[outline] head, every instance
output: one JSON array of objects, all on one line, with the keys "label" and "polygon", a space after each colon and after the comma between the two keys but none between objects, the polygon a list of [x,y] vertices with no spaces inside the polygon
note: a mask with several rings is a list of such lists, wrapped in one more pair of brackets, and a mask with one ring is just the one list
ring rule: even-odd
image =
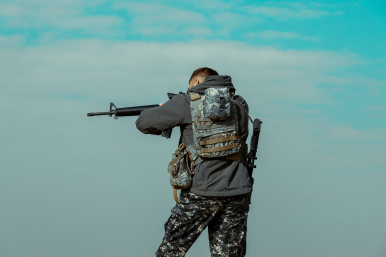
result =
[{"label": "head", "polygon": [[206,67],[201,67],[203,68],[196,69],[191,76],[189,82],[189,89],[205,81],[206,77],[213,75],[219,75],[216,71],[210,68]]}]

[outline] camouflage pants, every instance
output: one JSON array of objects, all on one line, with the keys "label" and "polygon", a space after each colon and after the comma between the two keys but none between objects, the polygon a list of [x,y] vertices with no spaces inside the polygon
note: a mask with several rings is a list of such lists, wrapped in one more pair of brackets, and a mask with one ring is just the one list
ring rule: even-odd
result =
[{"label": "camouflage pants", "polygon": [[229,197],[207,197],[199,196],[193,193],[185,193],[181,193],[179,201],[173,209],[171,215],[165,224],[165,234],[161,244],[156,254],[157,257],[183,257],[204,229],[208,226],[210,249],[211,255],[217,257],[241,257],[246,255],[246,243],[247,219],[249,208],[249,195],[244,195]]}]

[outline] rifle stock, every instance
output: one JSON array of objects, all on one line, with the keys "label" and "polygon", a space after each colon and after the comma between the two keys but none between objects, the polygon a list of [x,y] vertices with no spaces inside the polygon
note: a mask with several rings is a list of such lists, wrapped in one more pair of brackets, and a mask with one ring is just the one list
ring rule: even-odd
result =
[{"label": "rifle stock", "polygon": [[257,158],[256,155],[257,150],[258,146],[259,136],[260,134],[262,121],[258,119],[255,119],[253,123],[253,133],[251,137],[250,150],[247,156],[247,169],[250,176],[251,177],[252,177],[253,169],[257,167],[256,166],[254,163]]},{"label": "rifle stock", "polygon": [[[254,183],[253,173],[253,169],[257,167],[254,163],[257,158],[256,155],[257,150],[258,146],[258,142],[261,128],[262,121],[258,120],[260,119],[255,119],[253,123],[253,133],[251,139],[250,150],[247,156],[247,170],[252,182],[252,187]],[[251,191],[249,198],[249,203],[251,203],[251,197],[252,193]]]}]

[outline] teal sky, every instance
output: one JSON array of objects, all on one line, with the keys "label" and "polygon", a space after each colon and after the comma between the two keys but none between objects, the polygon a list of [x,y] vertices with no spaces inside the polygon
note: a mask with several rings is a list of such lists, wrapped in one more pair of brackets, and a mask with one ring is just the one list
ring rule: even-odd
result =
[{"label": "teal sky", "polygon": [[[163,227],[173,205],[172,192],[166,173],[166,167],[177,145],[179,129],[174,129],[172,139],[140,134],[134,126],[135,117],[121,118],[117,121],[106,117],[86,118],[86,112],[107,110],[111,100],[119,107],[152,104],[167,101],[166,92],[186,91],[192,70],[207,65],[222,74],[231,76],[237,92],[249,102],[251,117],[263,119],[263,129],[260,140],[254,190],[248,227],[248,256],[323,257],[380,257],[386,255],[386,204],[386,10],[386,1],[271,1],[154,1],[56,0],[50,1],[0,0],[0,257],[53,257],[152,256],[161,242]],[[205,231],[186,256],[209,256],[207,236]]]}]

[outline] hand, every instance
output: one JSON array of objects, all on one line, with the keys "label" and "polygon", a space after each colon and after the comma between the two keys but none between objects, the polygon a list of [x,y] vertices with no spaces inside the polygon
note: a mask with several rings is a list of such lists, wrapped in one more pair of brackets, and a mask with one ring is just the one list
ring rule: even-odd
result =
[{"label": "hand", "polygon": [[158,105],[162,106],[164,104],[161,103]]}]

